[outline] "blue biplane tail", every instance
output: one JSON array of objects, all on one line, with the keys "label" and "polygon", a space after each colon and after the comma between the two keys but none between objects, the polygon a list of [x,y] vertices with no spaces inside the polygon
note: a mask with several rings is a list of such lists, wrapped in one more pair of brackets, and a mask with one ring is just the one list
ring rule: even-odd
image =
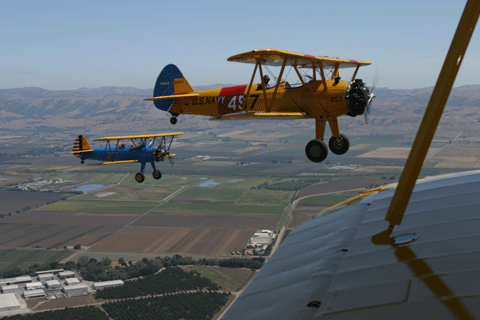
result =
[{"label": "blue biplane tail", "polygon": [[[83,135],[79,135],[74,143],[73,149],[72,152],[76,152],[86,150],[90,150],[91,148],[91,147],[87,140]],[[75,155],[75,156],[80,157],[80,155],[76,154]]]},{"label": "blue biplane tail", "polygon": [[[172,95],[189,93],[194,91],[186,79],[178,68],[178,67],[173,64],[169,64],[162,70],[158,77],[154,88],[153,97],[168,96]],[[169,111],[175,99],[158,100],[155,100],[154,103],[157,108],[164,111]]]}]

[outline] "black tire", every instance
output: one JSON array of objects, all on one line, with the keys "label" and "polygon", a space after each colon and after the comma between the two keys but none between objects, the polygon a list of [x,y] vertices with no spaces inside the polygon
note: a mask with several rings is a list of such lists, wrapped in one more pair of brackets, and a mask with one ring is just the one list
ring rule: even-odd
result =
[{"label": "black tire", "polygon": [[84,160],[81,160],[81,164],[84,164]]},{"label": "black tire", "polygon": [[305,152],[308,159],[313,162],[322,162],[327,157],[328,153],[328,149],[326,143],[321,140],[316,139],[312,140],[306,145]]},{"label": "black tire", "polygon": [[332,152],[333,153],[337,155],[341,155],[347,152],[349,148],[349,141],[347,137],[343,134],[339,134],[341,135],[338,137],[334,137],[332,136],[329,141],[329,147]]},{"label": "black tire", "polygon": [[170,117],[170,122],[173,126],[174,125],[177,123],[177,118],[176,117],[172,117],[171,119]]},{"label": "black tire", "polygon": [[135,175],[135,179],[138,183],[142,183],[145,179],[145,177],[143,173],[139,172]]},{"label": "black tire", "polygon": [[159,180],[157,179],[161,179],[162,175],[162,173],[158,170],[154,170],[152,176],[153,174],[153,178]]}]

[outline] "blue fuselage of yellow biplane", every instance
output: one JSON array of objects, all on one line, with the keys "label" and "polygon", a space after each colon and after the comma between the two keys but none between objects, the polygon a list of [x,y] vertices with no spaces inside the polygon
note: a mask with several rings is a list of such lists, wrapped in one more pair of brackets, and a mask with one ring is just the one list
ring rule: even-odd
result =
[{"label": "blue fuselage of yellow biplane", "polygon": [[82,153],[79,157],[83,160],[88,159],[103,161],[107,162],[116,161],[126,161],[131,160],[141,162],[151,162],[155,161],[154,155],[155,147],[153,146],[141,146],[135,147],[126,145],[125,147],[119,146],[110,146],[95,148],[91,151]]}]

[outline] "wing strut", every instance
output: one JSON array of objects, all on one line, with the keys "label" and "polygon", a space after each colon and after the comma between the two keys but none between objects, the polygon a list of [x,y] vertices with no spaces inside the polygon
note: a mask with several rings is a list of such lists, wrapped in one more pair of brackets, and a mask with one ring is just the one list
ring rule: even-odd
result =
[{"label": "wing strut", "polygon": [[[276,96],[283,74],[288,59],[285,57],[283,62],[279,76],[277,80],[277,81],[272,98],[270,103],[269,106],[267,104],[267,112],[271,112],[273,107],[274,99],[275,101]],[[265,91],[265,88],[264,89]]]},{"label": "wing strut", "polygon": [[[242,109],[244,110],[248,107],[247,102],[250,96],[251,89],[253,85],[254,78],[256,74],[257,69],[259,64],[259,61],[257,61],[255,65],[255,66],[251,79],[250,84],[248,88],[246,97],[244,101],[245,105],[246,106]],[[252,105],[250,108],[250,111],[253,107],[253,102]]]},{"label": "wing strut", "polygon": [[436,84],[418,131],[391,203],[385,218],[390,224],[388,229],[372,237],[373,242],[379,244],[388,244],[392,241],[389,236],[393,230],[394,225],[399,225],[402,220],[414,187],[434,135],[450,93],[454,82],[477,22],[480,14],[480,0],[468,0],[454,36]]}]

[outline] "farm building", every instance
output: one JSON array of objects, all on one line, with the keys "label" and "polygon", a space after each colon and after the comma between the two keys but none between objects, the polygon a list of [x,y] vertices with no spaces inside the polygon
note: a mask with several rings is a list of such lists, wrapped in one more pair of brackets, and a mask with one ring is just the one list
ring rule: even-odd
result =
[{"label": "farm building", "polygon": [[77,295],[88,294],[88,287],[86,284],[80,283],[78,284],[77,284],[66,286],[63,287],[63,292],[69,296],[73,296]]},{"label": "farm building", "polygon": [[20,305],[14,293],[8,293],[6,294],[0,294],[0,312],[5,311],[18,310],[20,309]]},{"label": "farm building", "polygon": [[2,292],[5,293],[14,292],[18,290],[19,289],[18,285],[5,285],[7,286],[2,286]]},{"label": "farm building", "polygon": [[48,280],[50,281],[46,281],[46,285],[48,289],[54,289],[61,288],[61,285],[59,281],[57,280]]},{"label": "farm building", "polygon": [[58,274],[60,278],[60,279],[64,279],[71,278],[75,277],[75,273],[72,271],[66,270],[68,271],[63,271]]},{"label": "farm building", "polygon": [[29,276],[19,276],[21,277],[10,278],[0,279],[0,286],[9,285],[19,284],[32,282],[32,278]]},{"label": "farm building", "polygon": [[79,279],[75,278],[68,278],[65,280],[65,284],[69,286],[72,285],[78,284],[80,283]]},{"label": "farm building", "polygon": [[112,280],[112,281],[94,282],[93,285],[94,289],[97,290],[106,288],[111,287],[120,286],[124,285],[124,282],[121,280]]},{"label": "farm building", "polygon": [[53,280],[54,278],[54,277],[53,273],[43,273],[38,275],[38,280],[40,281],[44,281]]},{"label": "farm building", "polygon": [[51,270],[37,271],[36,274],[37,276],[41,274],[44,274],[53,273],[53,274],[62,272],[65,270],[63,269],[53,269]]},{"label": "farm building", "polygon": [[42,289],[34,289],[36,290],[24,291],[23,294],[24,298],[27,299],[32,298],[45,297],[45,291]]},{"label": "farm building", "polygon": [[44,287],[42,283],[40,282],[33,282],[31,283],[26,283],[25,285],[25,289],[28,291],[32,290],[41,289],[43,290]]},{"label": "farm building", "polygon": [[15,279],[15,283],[12,284],[17,284],[30,283],[32,282],[32,278],[29,276],[20,276],[15,278],[13,279]]}]

